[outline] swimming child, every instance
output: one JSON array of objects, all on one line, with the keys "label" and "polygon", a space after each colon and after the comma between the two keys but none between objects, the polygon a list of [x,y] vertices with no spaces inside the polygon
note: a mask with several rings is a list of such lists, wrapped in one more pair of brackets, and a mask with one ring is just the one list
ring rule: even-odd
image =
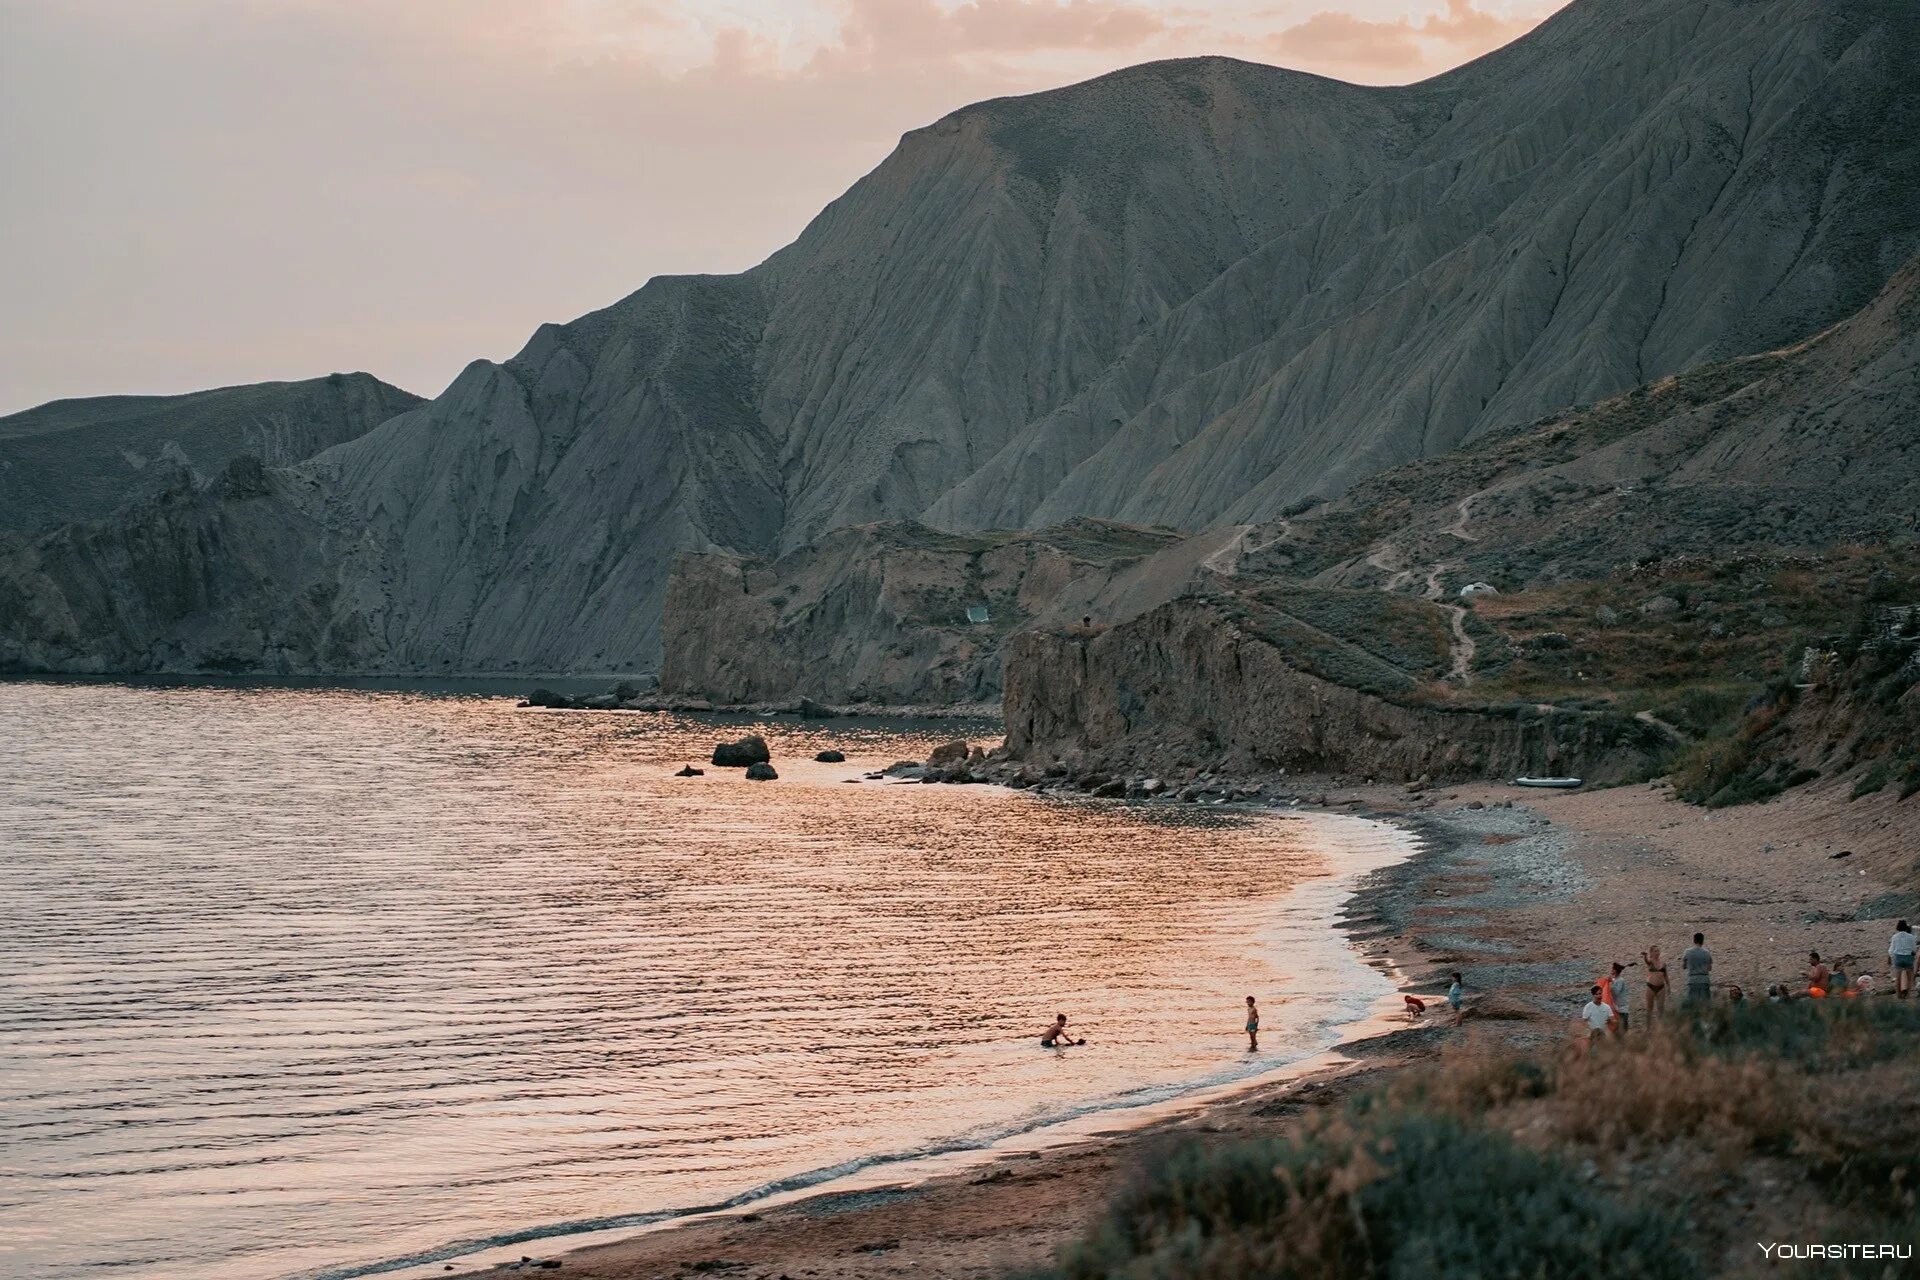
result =
[{"label": "swimming child", "polygon": [[1085,1044],[1084,1040],[1073,1040],[1067,1033],[1067,1015],[1060,1013],[1053,1024],[1044,1032],[1040,1042],[1042,1047],[1053,1048],[1081,1044]]},{"label": "swimming child", "polygon": [[1260,1021],[1260,1017],[1254,997],[1250,995],[1245,998],[1246,1010],[1245,1030],[1249,1038],[1248,1052],[1254,1052],[1258,1050],[1257,1038]]}]

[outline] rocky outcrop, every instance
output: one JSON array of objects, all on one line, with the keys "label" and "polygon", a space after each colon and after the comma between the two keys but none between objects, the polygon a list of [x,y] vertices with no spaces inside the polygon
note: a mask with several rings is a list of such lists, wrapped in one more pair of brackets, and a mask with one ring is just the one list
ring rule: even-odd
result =
[{"label": "rocky outcrop", "polygon": [[1032,631],[1013,638],[1008,651],[1005,702],[1008,754],[1036,765],[1068,761],[1080,775],[1103,769],[1179,777],[1201,766],[1226,773],[1255,774],[1280,769],[1383,779],[1443,781],[1525,773],[1575,773],[1593,780],[1618,780],[1640,767],[1665,740],[1652,728],[1620,715],[1529,707],[1488,707],[1376,695],[1314,674],[1271,639],[1257,617],[1220,599],[1179,599],[1123,625],[1091,635]]},{"label": "rocky outcrop", "polygon": [[287,471],[263,471],[239,460],[204,487],[178,471],[167,489],[103,521],[67,526],[39,536],[0,535],[0,670],[79,672],[189,671],[298,673],[381,669],[390,657],[383,626],[386,599],[365,585],[369,569],[358,546],[331,530],[324,498]]},{"label": "rocky outcrop", "polygon": [[[21,625],[0,613],[10,651],[83,669],[171,669],[210,658],[373,663],[383,670],[613,672],[651,668],[660,657],[670,564],[684,551],[775,559],[848,524],[910,518],[953,530],[1043,528],[1078,515],[1189,529],[1267,521],[1391,466],[1714,360],[1791,342],[1856,310],[1920,244],[1920,14],[1908,0],[1578,0],[1510,48],[1417,86],[1365,88],[1222,58],[1151,64],[1045,94],[975,104],[915,133],[772,259],[742,276],[660,278],[605,311],[543,329],[509,362],[476,362],[438,399],[277,475],[266,501],[286,509],[263,529],[205,503],[193,528],[178,505],[77,539],[99,555],[37,545],[0,553],[0,576],[42,596]],[[191,609],[118,610],[102,597],[147,591],[129,575],[160,545],[186,540],[208,590],[179,596]],[[324,579],[293,619],[237,585],[267,573],[289,600]],[[992,663],[938,647],[918,654],[963,686]],[[697,678],[757,688],[793,681],[719,670]],[[853,679],[896,684],[879,653]]]},{"label": "rocky outcrop", "polygon": [[220,474],[231,460],[248,455],[267,467],[287,466],[363,434],[423,400],[364,373],[337,374],[305,381],[253,384],[173,396],[116,396],[58,401],[0,418],[0,528],[27,531],[104,517],[129,501],[159,493],[182,472],[203,483]]},{"label": "rocky outcrop", "polygon": [[715,554],[681,557],[669,582],[662,687],[669,694],[696,695],[727,704],[812,696],[829,702],[916,705],[987,702],[1000,692],[1000,648],[1007,636],[1027,626],[1097,615],[1103,621],[1185,590],[1201,551],[1167,531],[1082,521],[1032,535],[947,535],[904,521],[838,530],[806,548],[771,561]]}]

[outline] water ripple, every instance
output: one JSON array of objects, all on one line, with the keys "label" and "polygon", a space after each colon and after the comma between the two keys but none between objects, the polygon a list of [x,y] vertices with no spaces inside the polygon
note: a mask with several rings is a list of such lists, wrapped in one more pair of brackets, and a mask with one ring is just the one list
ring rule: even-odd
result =
[{"label": "water ripple", "polygon": [[[1326,876],[1396,857],[1401,837],[1363,822],[1044,801],[996,789],[842,784],[873,765],[924,754],[951,731],[856,723],[765,727],[783,777],[761,785],[719,769],[692,780],[668,775],[739,728],[667,716],[525,712],[497,699],[323,690],[0,683],[0,915],[9,939],[0,968],[0,1268],[16,1274],[260,1277],[306,1270],[354,1273],[386,1256],[435,1254],[448,1240],[523,1237],[562,1223],[626,1223],[802,1182],[876,1158],[986,1140],[1079,1110],[1228,1078],[1318,1046],[1381,989],[1326,925],[1340,888]],[[1033,1043],[1055,1009],[1067,1009],[1090,1049],[1047,1054]],[[1241,995],[1261,994],[1269,1054],[1250,1062],[1238,1031]],[[826,745],[849,753],[843,766],[810,761]]]}]

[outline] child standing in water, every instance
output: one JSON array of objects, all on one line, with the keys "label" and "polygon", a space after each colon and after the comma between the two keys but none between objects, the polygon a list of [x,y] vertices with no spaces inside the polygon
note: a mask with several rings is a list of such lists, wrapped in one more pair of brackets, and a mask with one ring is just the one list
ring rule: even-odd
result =
[{"label": "child standing in water", "polygon": [[1245,998],[1246,1008],[1246,1017],[1245,1028],[1249,1041],[1248,1052],[1255,1052],[1258,1048],[1257,1038],[1260,1021],[1260,1017],[1254,997],[1250,995]]}]

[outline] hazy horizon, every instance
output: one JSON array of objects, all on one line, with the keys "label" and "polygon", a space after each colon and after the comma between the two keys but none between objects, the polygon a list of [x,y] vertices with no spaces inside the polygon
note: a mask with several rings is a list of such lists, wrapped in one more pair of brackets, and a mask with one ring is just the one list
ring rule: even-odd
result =
[{"label": "hazy horizon", "polygon": [[0,200],[0,270],[9,281],[0,316],[15,338],[0,355],[0,414],[67,397],[156,394],[361,369],[422,395],[436,395],[469,360],[510,356],[542,322],[567,320],[621,298],[655,275],[743,271],[790,241],[825,204],[888,155],[901,134],[982,98],[1044,90],[1152,59],[1219,53],[1367,83],[1414,82],[1474,58],[1528,30],[1564,0],[977,0],[957,5],[925,0],[721,0],[427,1],[396,9],[367,0],[174,0],[166,4],[0,0],[0,152],[10,179]]}]

